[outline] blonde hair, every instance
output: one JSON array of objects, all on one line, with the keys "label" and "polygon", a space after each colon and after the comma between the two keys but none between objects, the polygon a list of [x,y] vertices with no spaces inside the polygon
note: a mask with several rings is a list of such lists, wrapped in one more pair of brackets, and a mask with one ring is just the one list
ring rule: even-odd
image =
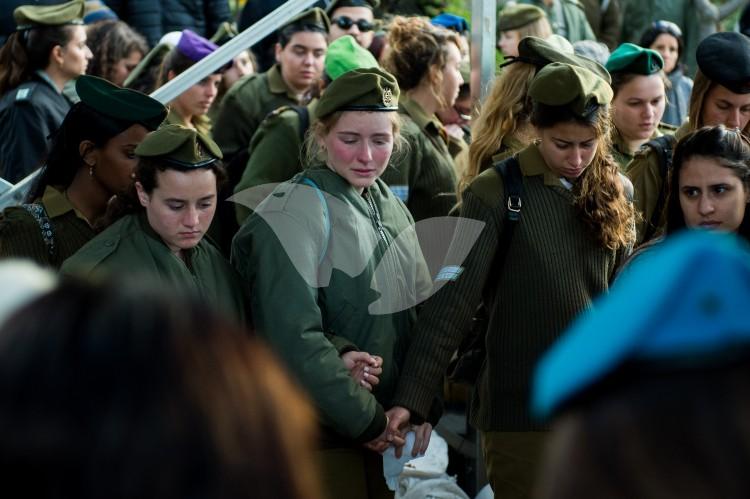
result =
[{"label": "blonde hair", "polygon": [[527,63],[517,62],[506,67],[500,76],[496,78],[492,88],[484,103],[480,112],[472,127],[472,141],[469,147],[469,153],[468,164],[459,181],[457,193],[460,201],[462,193],[473,179],[483,171],[490,166],[490,161],[493,155],[500,149],[505,138],[513,135],[518,129],[520,125],[528,123],[531,107],[531,102],[527,95],[529,86],[536,72],[536,67]]},{"label": "blonde hair", "polygon": [[[693,87],[690,98],[688,113],[688,131],[693,131],[705,126],[702,116],[704,107],[706,102],[706,97],[709,92],[717,83],[708,78],[699,68],[695,74]],[[743,130],[744,134],[750,136],[750,121]]]},{"label": "blonde hair", "polygon": [[442,96],[442,70],[445,66],[447,61],[447,45],[452,42],[461,52],[461,43],[457,34],[434,26],[424,19],[416,17],[408,17],[396,16],[390,25],[387,37],[389,48],[383,62],[383,68],[395,76],[403,93],[417,88],[427,77],[433,96],[442,107],[447,107],[445,100]]}]

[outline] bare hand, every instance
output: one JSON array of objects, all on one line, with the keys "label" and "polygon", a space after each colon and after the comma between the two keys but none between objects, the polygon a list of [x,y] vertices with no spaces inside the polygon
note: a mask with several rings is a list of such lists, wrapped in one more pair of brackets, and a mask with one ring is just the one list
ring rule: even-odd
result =
[{"label": "bare hand", "polygon": [[432,424],[426,422],[421,425],[414,425],[412,428],[415,434],[415,440],[412,451],[412,457],[416,457],[425,453],[429,444],[432,431]]},{"label": "bare hand", "polygon": [[[400,458],[402,454],[403,448],[405,441],[403,437],[409,426],[410,414],[409,410],[403,407],[395,406],[386,411],[386,415],[389,420],[388,426],[386,430],[387,435],[386,438],[394,446],[396,458]],[[400,438],[403,443],[400,446],[395,443],[396,438]]]},{"label": "bare hand", "polygon": [[390,446],[394,446],[400,457],[400,451],[405,444],[405,439],[403,434],[399,433],[390,437],[390,440],[388,436],[389,435],[388,424],[387,424],[385,429],[381,435],[374,439],[364,444],[364,446],[368,449],[381,454]]},{"label": "bare hand", "polygon": [[379,384],[379,376],[382,372],[383,359],[378,356],[373,356],[366,352],[356,351],[350,351],[340,355],[351,376],[356,382],[369,391],[375,386]]}]

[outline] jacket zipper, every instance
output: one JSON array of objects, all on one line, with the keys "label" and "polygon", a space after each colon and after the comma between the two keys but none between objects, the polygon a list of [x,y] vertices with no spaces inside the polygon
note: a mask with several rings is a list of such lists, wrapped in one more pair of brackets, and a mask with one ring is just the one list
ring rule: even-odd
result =
[{"label": "jacket zipper", "polygon": [[388,239],[385,231],[379,214],[370,194],[369,195],[369,191],[365,196],[372,221],[375,228],[378,232],[384,242],[388,245]]}]

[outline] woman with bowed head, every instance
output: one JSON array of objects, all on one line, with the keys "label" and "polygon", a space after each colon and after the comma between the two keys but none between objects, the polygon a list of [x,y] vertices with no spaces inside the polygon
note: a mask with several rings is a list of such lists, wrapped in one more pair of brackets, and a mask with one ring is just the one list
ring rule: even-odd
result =
[{"label": "woman with bowed head", "polygon": [[[474,389],[470,421],[481,432],[483,456],[490,484],[498,497],[529,497],[534,479],[534,473],[546,436],[546,427],[533,420],[529,412],[529,392],[532,369],[541,354],[580,312],[590,307],[594,298],[607,290],[617,264],[628,253],[634,238],[634,210],[626,196],[627,180],[621,176],[609,152],[609,106],[613,93],[607,81],[585,68],[554,62],[539,70],[528,91],[533,103],[530,121],[540,139],[504,161],[505,175],[492,167],[476,177],[463,194],[460,218],[484,222],[484,229],[463,263],[449,254],[436,282],[444,284],[422,307],[391,410],[389,431],[397,432],[409,422],[418,423],[428,417],[433,396],[441,390],[443,376],[454,352],[468,331],[477,307],[482,300],[489,316],[485,337],[486,355]],[[521,203],[506,203],[506,188],[519,182]],[[461,246],[471,225],[458,223],[452,245]],[[428,438],[415,442],[414,453],[427,448]],[[511,208],[520,210],[520,218],[515,223],[508,213]]]},{"label": "woman with bowed head", "polygon": [[498,16],[497,29],[498,34],[497,45],[505,58],[519,56],[518,45],[522,39],[529,36],[546,39],[552,35],[552,29],[545,13],[542,9],[533,5],[523,4],[514,4],[503,7]]},{"label": "woman with bowed head", "polygon": [[[251,287],[252,311],[258,334],[266,338],[311,397],[319,412],[322,435],[319,459],[328,497],[392,498],[383,478],[383,458],[379,453],[387,448],[385,409],[389,408],[416,315],[414,305],[430,290],[430,278],[414,233],[407,230],[414,222],[405,206],[379,177],[388,166],[394,147],[400,143],[398,106],[399,88],[393,76],[377,68],[353,69],[331,82],[315,108],[306,144],[306,169],[277,187],[246,220],[232,242],[232,262]],[[429,422],[416,430],[421,436],[432,431]],[[404,444],[400,435],[394,438],[395,444]]]},{"label": "woman with bowed head", "polygon": [[86,43],[86,32],[83,26],[84,1],[75,0],[65,3],[48,6],[23,5],[13,10],[17,29],[0,49],[0,171],[4,179],[12,183],[16,183],[41,166],[50,148],[48,137],[60,126],[72,103],[62,94],[65,84],[85,73],[92,54]]},{"label": "woman with bowed head", "polygon": [[61,269],[63,273],[89,277],[105,275],[136,275],[145,280],[170,289],[188,290],[239,323],[246,322],[245,304],[246,294],[237,275],[215,246],[204,237],[215,213],[219,185],[224,179],[220,150],[212,140],[193,130],[175,125],[165,125],[150,134],[134,151],[139,160],[131,193],[131,206],[124,205],[124,215],[66,260]]},{"label": "woman with bowed head", "polygon": [[159,102],[139,92],[118,87],[103,79],[84,75],[76,81],[76,90],[81,100],[70,109],[54,138],[49,156],[23,205],[6,208],[0,216],[0,257],[18,257],[29,258],[43,265],[58,268],[62,262],[95,236],[105,223],[105,215],[113,197],[126,193],[132,184],[137,162],[134,150],[150,131],[156,130],[168,112]]},{"label": "woman with bowed head", "polygon": [[[662,135],[659,127],[666,103],[665,90],[667,80],[663,71],[664,61],[656,51],[642,48],[634,44],[626,43],[619,46],[610,56],[605,66],[612,78],[612,87],[614,94],[612,105],[612,115],[614,126],[612,136],[612,153],[622,172],[627,171],[627,167],[634,155],[646,142]],[[673,128],[667,133],[674,133]]]}]

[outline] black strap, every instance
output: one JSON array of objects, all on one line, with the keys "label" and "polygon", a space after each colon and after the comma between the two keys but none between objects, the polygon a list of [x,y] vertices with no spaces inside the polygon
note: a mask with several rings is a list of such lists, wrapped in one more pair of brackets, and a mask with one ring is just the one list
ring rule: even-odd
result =
[{"label": "black strap", "polygon": [[491,270],[489,283],[497,282],[516,227],[520,219],[522,206],[522,194],[523,188],[522,175],[519,162],[515,155],[493,164],[494,168],[503,179],[505,200],[505,212],[503,228]]},{"label": "black strap", "polygon": [[299,134],[300,144],[304,144],[306,131],[308,130],[310,124],[310,120],[309,109],[305,106],[290,106],[298,115],[300,121],[299,126]]},{"label": "black strap", "polygon": [[657,156],[659,168],[659,174],[662,180],[662,184],[653,213],[648,223],[644,234],[643,241],[647,241],[653,237],[660,224],[662,214],[666,200],[668,186],[667,185],[668,174],[672,167],[672,154],[676,139],[671,135],[666,135],[653,139],[645,144],[653,149]]}]

